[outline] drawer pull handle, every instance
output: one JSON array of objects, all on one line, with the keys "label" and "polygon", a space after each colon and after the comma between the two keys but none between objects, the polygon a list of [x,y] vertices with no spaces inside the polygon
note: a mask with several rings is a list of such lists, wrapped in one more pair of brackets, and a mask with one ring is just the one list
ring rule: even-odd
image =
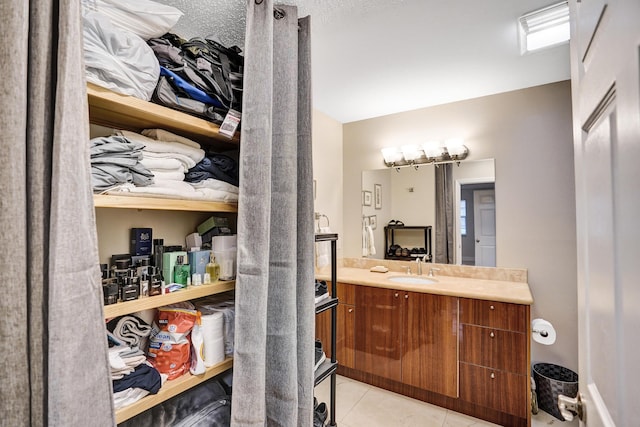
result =
[{"label": "drawer pull handle", "polygon": [[395,293],[394,296],[396,298],[400,295],[397,293]]},{"label": "drawer pull handle", "polygon": [[408,299],[409,296],[407,295],[409,294],[405,294],[404,298],[405,296],[405,299]]},{"label": "drawer pull handle", "polygon": [[492,372],[490,375],[490,377],[491,379],[495,379],[495,373]]},{"label": "drawer pull handle", "polygon": [[495,310],[495,306],[493,305],[491,305],[490,308],[490,310]]},{"label": "drawer pull handle", "polygon": [[353,308],[349,308],[348,311],[349,313],[353,312]]},{"label": "drawer pull handle", "polygon": [[494,338],[495,336],[494,332],[491,332],[490,335],[491,338]]}]

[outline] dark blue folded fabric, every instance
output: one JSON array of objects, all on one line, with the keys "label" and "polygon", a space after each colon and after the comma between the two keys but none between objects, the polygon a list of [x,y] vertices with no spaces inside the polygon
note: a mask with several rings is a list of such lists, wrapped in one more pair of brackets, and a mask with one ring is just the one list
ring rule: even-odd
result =
[{"label": "dark blue folded fabric", "polygon": [[117,380],[113,380],[113,391],[116,392],[122,391],[134,387],[141,388],[148,391],[152,394],[156,394],[159,390],[161,386],[161,378],[159,372],[154,368],[144,363],[135,368],[134,372],[125,376],[121,379]]},{"label": "dark blue folded fabric", "polygon": [[185,176],[185,181],[192,182],[198,182],[209,178],[221,180],[235,186],[239,186],[239,171],[237,163],[233,158],[222,154],[215,154],[206,157],[192,168],[188,172]]}]

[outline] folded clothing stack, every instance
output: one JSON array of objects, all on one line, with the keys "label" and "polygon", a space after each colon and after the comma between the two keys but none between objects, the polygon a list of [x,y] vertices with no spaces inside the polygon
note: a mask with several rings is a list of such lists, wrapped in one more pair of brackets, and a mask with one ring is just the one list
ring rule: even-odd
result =
[{"label": "folded clothing stack", "polygon": [[[143,130],[143,134],[122,130],[117,132],[130,141],[135,142],[143,145],[142,154],[142,163],[148,166],[156,178],[156,184],[159,181],[184,181],[184,173],[204,158],[205,154],[198,144],[186,138],[159,129]],[[153,139],[159,137],[163,139]]]},{"label": "folded clothing stack", "polygon": [[144,352],[135,347],[131,347],[120,340],[113,333],[107,332],[107,336],[109,345],[108,356],[110,365],[113,390],[114,405],[116,409],[129,405],[135,402],[150,393],[155,395],[159,390],[164,380],[166,380],[166,376],[163,378],[159,372],[147,362]]},{"label": "folded clothing stack", "polygon": [[91,175],[93,191],[102,191],[121,184],[131,183],[137,186],[147,186],[153,183],[153,175],[141,162],[143,145],[117,135],[106,137],[98,137],[90,140]]},{"label": "folded clothing stack", "polygon": [[[148,129],[139,134],[123,130],[116,132],[122,137],[129,142],[143,145],[141,164],[147,167],[154,178],[154,183],[141,188],[129,183],[110,190],[109,194],[146,196],[198,200],[217,201],[231,203],[237,203],[238,199],[237,174],[237,163],[228,156],[216,155],[217,172],[218,176],[226,176],[225,180],[204,177],[196,183],[192,184],[184,181],[185,177],[185,172],[189,171],[205,160],[205,152],[201,149],[199,144],[186,138],[161,129]],[[213,172],[208,172],[207,176],[213,176]],[[228,181],[236,182],[235,186]]]},{"label": "folded clothing stack", "polygon": [[107,329],[118,339],[122,342],[131,347],[136,347],[146,351],[146,346],[147,338],[151,331],[151,326],[135,315],[124,315],[110,320],[107,324]]}]

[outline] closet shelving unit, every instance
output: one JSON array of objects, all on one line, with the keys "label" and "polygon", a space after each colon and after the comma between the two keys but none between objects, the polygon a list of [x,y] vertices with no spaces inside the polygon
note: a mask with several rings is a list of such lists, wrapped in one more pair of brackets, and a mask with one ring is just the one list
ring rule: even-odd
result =
[{"label": "closet shelving unit", "polygon": [[331,356],[315,371],[315,385],[317,385],[329,377],[331,382],[330,387],[330,394],[329,417],[327,426],[335,427],[337,425],[335,420],[336,404],[336,373],[338,365],[336,358],[336,333],[338,300],[337,295],[337,265],[336,261],[337,253],[337,245],[338,233],[315,233],[315,242],[330,242],[331,246],[331,298],[317,303],[315,308],[316,314],[322,313],[326,310],[331,310],[331,324],[330,328],[331,332]]},{"label": "closet shelving unit", "polygon": [[[219,150],[238,148],[239,138],[229,139],[219,133],[219,126],[207,121],[155,104],[126,95],[122,95],[89,83],[87,88],[89,109],[89,120],[93,124],[138,132],[147,128],[161,128],[194,140],[204,146]],[[100,208],[202,212],[218,213],[222,212],[237,213],[237,204],[203,201],[107,195],[94,195],[94,206]],[[172,293],[104,306],[105,319],[225,292],[235,289],[235,281],[217,281],[216,283],[192,287]],[[232,358],[227,358],[222,362],[208,368],[204,374],[196,376],[187,374],[165,383],[157,394],[148,396],[130,405],[116,411],[116,422],[120,423],[231,368],[233,364]]]}]

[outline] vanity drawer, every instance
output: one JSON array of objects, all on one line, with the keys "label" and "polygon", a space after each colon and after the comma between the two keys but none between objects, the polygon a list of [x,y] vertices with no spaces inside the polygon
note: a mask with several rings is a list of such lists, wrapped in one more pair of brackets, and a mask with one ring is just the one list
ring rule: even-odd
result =
[{"label": "vanity drawer", "polygon": [[529,321],[527,314],[527,306],[518,304],[472,299],[460,298],[460,323],[463,323],[519,332],[526,333]]},{"label": "vanity drawer", "polygon": [[526,334],[498,329],[462,324],[460,328],[460,361],[515,373],[527,375],[527,368],[526,341]]},{"label": "vanity drawer", "polygon": [[529,378],[525,375],[520,375],[499,370],[464,363],[460,363],[460,398],[465,401],[520,417],[525,418],[530,409],[528,384]]}]

